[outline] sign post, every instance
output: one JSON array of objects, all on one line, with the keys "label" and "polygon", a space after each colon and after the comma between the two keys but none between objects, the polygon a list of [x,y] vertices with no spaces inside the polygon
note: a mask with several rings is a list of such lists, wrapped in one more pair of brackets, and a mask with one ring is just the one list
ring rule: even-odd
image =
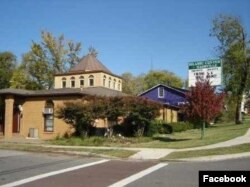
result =
[{"label": "sign post", "polygon": [[221,85],[222,79],[222,60],[218,59],[217,60],[213,60],[199,61],[191,62],[188,64],[189,68],[188,72],[189,76],[189,87],[194,86],[197,81],[201,81],[208,80],[210,81],[212,86],[216,86]]},{"label": "sign post", "polygon": [[[219,58],[218,60],[212,60],[202,61],[190,62],[189,65],[189,87],[195,86],[196,82],[200,81],[209,80],[211,86],[216,86],[221,85],[222,81],[222,62]],[[202,140],[204,136],[205,126],[205,121],[202,122],[201,131],[201,138]]]}]

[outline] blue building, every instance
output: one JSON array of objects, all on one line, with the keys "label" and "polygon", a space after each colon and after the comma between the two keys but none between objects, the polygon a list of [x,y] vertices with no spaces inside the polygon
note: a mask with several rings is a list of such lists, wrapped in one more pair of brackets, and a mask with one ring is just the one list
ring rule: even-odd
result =
[{"label": "blue building", "polygon": [[[140,94],[139,95],[140,97],[144,97],[149,99],[163,104],[165,108],[161,113],[162,113],[161,117],[163,121],[169,122],[173,122],[180,121],[184,120],[184,115],[179,112],[180,107],[181,105],[186,103],[186,94],[187,90],[164,85],[163,84],[159,84],[151,88]],[[170,116],[169,112],[171,112]]]}]

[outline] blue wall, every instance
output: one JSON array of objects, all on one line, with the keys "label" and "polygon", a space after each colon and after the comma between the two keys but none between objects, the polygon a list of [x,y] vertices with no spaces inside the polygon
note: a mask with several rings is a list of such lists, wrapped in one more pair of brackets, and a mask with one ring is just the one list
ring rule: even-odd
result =
[{"label": "blue wall", "polygon": [[[177,89],[166,86],[162,85],[158,85],[158,86],[152,88],[145,92],[139,95],[142,97],[145,97],[155,101],[160,102],[164,104],[174,105],[175,106],[179,106],[181,102],[186,102],[185,96],[185,92],[180,90],[175,90]],[[164,94],[165,92],[164,98],[159,98],[158,95],[158,88],[161,87],[164,89]]]}]

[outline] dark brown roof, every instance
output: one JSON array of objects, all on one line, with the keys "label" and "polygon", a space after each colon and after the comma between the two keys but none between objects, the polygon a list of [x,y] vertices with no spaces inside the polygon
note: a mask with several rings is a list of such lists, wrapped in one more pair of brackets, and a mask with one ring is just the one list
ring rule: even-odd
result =
[{"label": "dark brown roof", "polygon": [[91,53],[89,54],[88,55],[83,57],[77,65],[69,70],[69,73],[73,72],[88,71],[101,71],[111,74],[113,73],[106,67],[98,60],[97,60],[95,55]]},{"label": "dark brown roof", "polygon": [[118,91],[103,87],[90,87],[88,88],[81,88],[83,89],[77,88],[64,88],[60,89],[42,90],[35,90],[37,91],[30,90],[12,89],[12,88],[0,90],[0,95],[14,95],[27,97],[46,96],[61,96],[84,95],[88,95],[105,96],[109,97],[118,96],[125,96],[127,95],[123,93],[119,91]]}]

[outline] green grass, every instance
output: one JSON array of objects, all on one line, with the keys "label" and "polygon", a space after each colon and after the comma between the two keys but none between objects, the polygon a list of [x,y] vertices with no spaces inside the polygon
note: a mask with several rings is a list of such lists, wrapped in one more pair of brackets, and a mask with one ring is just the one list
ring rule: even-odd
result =
[{"label": "green grass", "polygon": [[92,156],[108,156],[120,158],[127,158],[130,156],[131,156],[137,152],[137,151],[126,150],[116,149],[98,149],[78,148],[55,148],[39,146],[23,144],[2,144],[1,146],[0,144],[0,149],[17,150],[21,151],[38,152],[44,152],[57,153],[76,154],[76,152],[81,153],[85,153],[79,155]]},{"label": "green grass", "polygon": [[209,149],[203,150],[185,151],[175,152],[171,153],[167,156],[161,159],[163,161],[174,159],[190,158],[195,157],[210,156],[215,155],[219,155],[232,154],[239,153],[250,152],[250,143],[245,143],[247,144],[243,144],[235,146],[221,148]]},{"label": "green grass", "polygon": [[160,137],[155,137],[155,141],[150,142],[146,143],[138,144],[138,146],[143,147],[171,148],[175,148],[177,149],[194,147],[203,146],[229,140],[245,134],[247,130],[250,126],[249,124],[246,124],[236,125],[232,123],[227,123],[229,124],[222,124],[211,126],[210,128],[206,128],[205,132],[205,136],[203,140],[200,139],[201,133],[200,134],[200,129],[194,129],[185,131],[178,133],[173,133],[173,134]]},{"label": "green grass", "polygon": [[47,143],[51,144],[60,145],[66,145],[85,146],[97,146],[116,147],[130,147],[142,143],[146,143],[152,141],[152,138],[148,137],[135,138],[127,137],[116,137],[112,138],[100,137],[92,137],[86,138],[73,137],[69,138],[59,138],[52,140],[47,141]]},{"label": "green grass", "polygon": [[104,155],[120,158],[127,158],[131,156],[136,153],[138,152],[136,151],[127,150],[115,149],[109,149],[105,150],[97,149],[92,149],[91,152],[99,155],[99,154]]},{"label": "green grass", "polygon": [[153,148],[173,148],[177,149],[195,147],[208,145],[229,140],[245,134],[247,130],[250,126],[250,124],[246,124],[236,125],[233,123],[226,123],[222,124],[218,124],[214,125],[209,128],[206,128],[205,132],[205,136],[203,140],[200,139],[201,134],[200,129],[194,129],[176,133],[171,134],[152,137],[132,138],[122,138],[116,137],[111,139],[103,137],[94,137],[86,138],[82,139],[78,137],[65,138],[61,138],[49,141],[48,142],[49,144],[64,145],[68,145],[91,146],[96,146],[119,147],[130,147]]}]

